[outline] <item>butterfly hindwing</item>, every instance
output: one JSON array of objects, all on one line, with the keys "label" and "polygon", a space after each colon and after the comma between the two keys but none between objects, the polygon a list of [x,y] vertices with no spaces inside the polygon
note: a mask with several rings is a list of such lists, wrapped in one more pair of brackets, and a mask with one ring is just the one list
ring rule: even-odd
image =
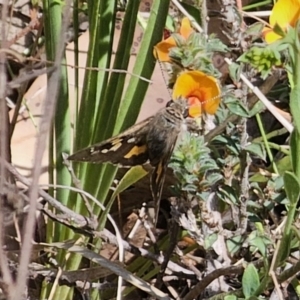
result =
[{"label": "butterfly hindwing", "polygon": [[151,117],[131,127],[120,134],[102,142],[86,148],[72,155],[67,159],[76,161],[100,163],[109,162],[124,167],[128,167],[145,164],[149,159],[147,144],[148,125],[152,118]]},{"label": "butterfly hindwing", "polygon": [[161,196],[165,179],[167,169],[169,160],[175,146],[177,139],[177,135],[175,136],[169,144],[166,150],[165,154],[156,165],[151,174],[150,181],[150,185],[153,201],[154,199],[155,211],[155,222],[157,221],[160,203]]},{"label": "butterfly hindwing", "polygon": [[125,167],[129,167],[137,165],[141,165],[148,162],[154,167],[150,176],[150,184],[152,196],[155,204],[155,208],[156,220],[158,213],[158,209],[167,168],[169,160],[175,146],[177,138],[181,130],[184,117],[183,113],[185,106],[180,103],[171,102],[171,105],[161,110],[155,115],[131,127],[120,134],[102,142],[84,149],[72,155],[67,159],[71,160],[87,162],[102,163],[108,162],[114,164]]}]

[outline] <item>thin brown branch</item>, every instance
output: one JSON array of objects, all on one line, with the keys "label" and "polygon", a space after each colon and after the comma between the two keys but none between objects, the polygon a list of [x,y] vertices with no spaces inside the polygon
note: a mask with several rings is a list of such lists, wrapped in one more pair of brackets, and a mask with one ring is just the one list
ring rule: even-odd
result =
[{"label": "thin brown branch", "polygon": [[169,245],[167,250],[165,254],[164,260],[161,266],[161,268],[159,274],[157,275],[157,279],[155,285],[157,288],[161,289],[161,288],[163,284],[164,280],[163,280],[168,263],[170,260],[172,254],[177,244],[178,238],[179,229],[179,225],[175,220],[171,220],[169,231],[170,231],[169,238]]},{"label": "thin brown branch", "polygon": [[[127,74],[131,76],[136,77],[143,81],[150,83],[153,83],[153,81],[146,78],[130,72],[127,70],[118,69],[104,68],[94,67],[90,67],[82,66],[84,67],[74,65],[72,64],[60,63],[61,66],[66,66],[71,68],[80,70],[81,69],[86,70],[99,72],[99,71],[112,73],[116,73]],[[28,61],[38,62],[42,62],[48,64],[48,65],[52,65],[55,63],[52,61],[46,60],[42,60],[35,58],[27,58]]]},{"label": "thin brown branch", "polygon": [[[79,231],[84,234],[93,235],[93,236],[102,238],[105,241],[115,245],[119,248],[119,242],[116,236],[109,231],[105,229],[100,232],[94,230],[98,225],[94,223],[94,219],[90,219],[83,216],[69,209],[63,205],[56,199],[52,197],[43,190],[39,189],[38,191],[39,195],[45,199],[48,203],[63,213],[63,217],[58,217],[53,214],[49,214],[50,217],[59,222],[78,232]],[[162,255],[156,255],[142,248],[135,247],[126,241],[125,240],[121,240],[124,249],[136,255],[142,256],[150,259],[154,261],[159,264],[163,264],[164,258]],[[176,264],[171,261],[169,261],[167,266],[171,271],[189,278],[194,278],[194,273]],[[6,161],[5,166],[15,177],[19,181],[25,185],[30,187],[31,181],[20,174],[8,163]],[[39,209],[43,211],[48,214],[50,212],[39,206]],[[72,226],[66,221],[67,220],[72,220]]]},{"label": "thin brown branch", "polygon": [[[73,223],[77,225],[79,229],[82,228],[90,228],[90,230],[94,230],[97,226],[95,222],[94,218],[88,218],[81,216],[83,215],[78,214],[60,203],[59,201],[52,197],[42,189],[38,189],[38,194],[42,197],[52,206],[62,213],[65,217],[65,219],[72,220]],[[23,184],[28,187],[32,185],[32,181],[28,179],[22,175],[13,167],[7,162],[5,162],[5,166],[10,173],[20,182]],[[43,210],[42,206],[39,209]]]},{"label": "thin brown branch", "polygon": [[[248,222],[247,207],[249,196],[249,167],[251,163],[251,159],[249,153],[245,149],[248,143],[247,120],[247,118],[241,118],[240,125],[239,123],[240,129],[240,142],[241,146],[240,161],[241,168],[240,181],[240,198],[239,196],[240,204],[240,212],[239,210],[240,218],[240,222],[239,226],[240,234],[243,235],[246,231]],[[248,88],[244,83],[242,87],[243,93],[242,102],[247,108],[247,94]]]},{"label": "thin brown branch", "polygon": [[[190,291],[184,298],[184,300],[191,300],[197,298],[198,295],[202,293],[207,286],[213,281],[218,278],[222,276],[229,275],[238,275],[243,274],[245,267],[242,265],[238,266],[232,266],[225,268],[218,269],[212,272],[206,276],[192,289]],[[257,269],[264,265],[264,261],[265,260],[261,259],[253,263]]]},{"label": "thin brown branch", "polygon": [[39,135],[37,140],[33,170],[32,184],[29,190],[29,209],[27,218],[24,227],[24,237],[21,251],[16,288],[11,295],[11,300],[16,300],[21,299],[22,292],[25,290],[28,272],[28,265],[30,261],[30,257],[32,248],[32,239],[34,231],[36,218],[35,215],[37,209],[38,187],[38,182],[42,168],[42,159],[46,146],[48,135],[50,131],[55,109],[60,80],[60,76],[61,70],[58,66],[62,59],[65,47],[65,34],[68,24],[69,18],[71,11],[71,1],[69,0],[65,4],[61,34],[57,47],[57,51],[55,61],[55,65],[57,67],[50,78],[49,78],[46,98],[44,103],[43,112],[41,119]]},{"label": "thin brown branch", "polygon": [[5,189],[5,184],[8,180],[7,171],[4,165],[5,160],[10,160],[9,137],[9,125],[8,110],[6,104],[7,89],[6,88],[7,83],[6,64],[6,60],[7,58],[5,49],[7,48],[6,31],[6,21],[8,13],[8,1],[3,1],[1,5],[1,30],[0,37],[1,41],[0,62],[0,204],[1,208],[0,213],[0,266],[3,277],[4,284],[6,285],[4,290],[9,292],[14,289],[14,285],[12,277],[10,271],[8,267],[7,258],[3,250],[4,248],[3,242],[4,240],[4,215],[3,211],[4,203],[4,196],[3,192]]}]

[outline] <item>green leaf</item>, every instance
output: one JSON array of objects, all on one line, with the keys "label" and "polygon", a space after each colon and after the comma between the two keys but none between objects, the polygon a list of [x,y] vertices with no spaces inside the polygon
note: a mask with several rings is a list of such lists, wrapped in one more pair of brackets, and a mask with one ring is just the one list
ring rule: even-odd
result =
[{"label": "green leaf", "polygon": [[175,32],[176,29],[174,23],[174,19],[169,15],[168,14],[166,21],[165,28],[168,30],[172,32]]},{"label": "green leaf", "polygon": [[230,296],[226,296],[225,295],[224,300],[237,300],[238,298],[237,297],[233,295],[228,295]]},{"label": "green leaf", "polygon": [[204,247],[205,249],[209,249],[217,240],[218,238],[218,234],[216,233],[214,233],[210,235],[205,238]]},{"label": "green leaf", "polygon": [[300,193],[300,185],[298,180],[294,173],[287,171],[286,173],[285,171],[284,178],[285,189],[288,199],[289,199],[291,204],[296,204],[298,201]]},{"label": "green leaf", "polygon": [[261,111],[265,110],[265,106],[261,101],[257,101],[254,105],[249,112],[249,117],[253,117],[254,116],[258,113],[263,112]]},{"label": "green leaf", "polygon": [[268,181],[268,180],[265,175],[258,173],[254,174],[254,175],[250,177],[249,181],[252,182],[258,182],[263,183]]},{"label": "green leaf", "polygon": [[235,63],[231,63],[229,66],[229,74],[233,81],[235,82],[239,82],[240,78],[241,71],[242,67],[240,64]]},{"label": "green leaf", "polygon": [[230,201],[231,203],[235,204],[237,203],[237,199],[236,190],[232,187],[228,185],[222,185],[224,186],[220,187],[218,193],[221,199],[226,198],[226,200]]},{"label": "green leaf", "polygon": [[256,37],[260,36],[262,30],[264,26],[264,24],[260,22],[257,22],[253,24],[248,27],[245,32],[247,36],[253,36],[254,38],[258,38]]},{"label": "green leaf", "polygon": [[[297,174],[297,175],[299,179],[300,173],[300,161],[299,157],[300,149],[300,135],[298,130],[297,132],[296,128],[291,134],[290,147],[291,158],[292,166],[294,173]],[[300,119],[299,117],[298,119]]]},{"label": "green leaf", "polygon": [[252,296],[253,296],[255,292],[258,288],[260,284],[260,282],[258,272],[254,265],[251,262],[246,268],[243,275],[242,282],[242,287],[245,298],[248,299]]},{"label": "green leaf", "polygon": [[297,83],[295,83],[295,87],[292,90],[290,94],[290,104],[291,112],[293,117],[295,128],[299,133],[300,131],[300,117],[299,119],[300,113],[300,100],[299,102],[300,96],[300,86],[297,86]]},{"label": "green leaf", "polygon": [[279,23],[276,23],[273,28],[273,31],[277,34],[283,37],[286,35],[285,31],[277,24]]},{"label": "green leaf", "polygon": [[149,173],[141,166],[136,166],[129,169],[120,181],[115,190],[111,198],[114,198],[123,191],[138,181],[142,178],[146,176]]},{"label": "green leaf", "polygon": [[[168,13],[169,4],[170,0],[161,1],[155,0],[152,4],[151,12],[146,29],[144,33],[140,48],[136,57],[136,62],[132,71],[132,73],[148,78],[151,78],[155,65],[155,60],[153,56],[153,49],[154,45],[160,42],[163,29],[165,27],[166,17]],[[145,95],[148,88],[149,83],[142,80],[134,76],[130,78],[127,89],[124,95],[118,114],[118,116],[114,130],[114,133],[118,133],[132,125],[132,124],[137,117]]]},{"label": "green leaf", "polygon": [[247,108],[241,104],[241,102],[236,99],[236,98],[232,96],[228,96],[224,102],[228,108],[232,113],[242,117],[246,117],[247,119],[249,116],[249,112]]},{"label": "green leaf", "polygon": [[248,152],[253,154],[257,156],[263,160],[266,161],[266,153],[265,148],[262,143],[252,143],[244,148]]},{"label": "green leaf", "polygon": [[281,159],[277,161],[276,160],[276,164],[279,174],[282,175],[286,172],[284,171],[292,171],[292,168],[290,156],[286,156]]},{"label": "green leaf", "polygon": [[201,24],[202,23],[201,18],[201,11],[194,6],[186,3],[184,2],[182,2],[180,3],[189,14],[195,19],[198,24]]},{"label": "green leaf", "polygon": [[249,240],[249,244],[257,248],[258,248],[258,249],[263,256],[266,256],[266,246],[263,238],[259,236],[256,237],[250,241]]},{"label": "green leaf", "polygon": [[227,240],[226,243],[228,251],[232,257],[236,252],[238,252],[239,251],[244,241],[244,238],[240,235]]}]

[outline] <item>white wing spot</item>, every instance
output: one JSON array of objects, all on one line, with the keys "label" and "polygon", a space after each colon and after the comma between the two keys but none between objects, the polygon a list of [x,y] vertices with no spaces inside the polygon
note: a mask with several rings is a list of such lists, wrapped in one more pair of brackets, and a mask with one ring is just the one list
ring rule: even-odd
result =
[{"label": "white wing spot", "polygon": [[130,143],[128,144],[133,143],[136,141],[135,137],[133,137],[129,139],[128,138],[127,143]]},{"label": "white wing spot", "polygon": [[92,147],[89,149],[90,155],[94,155],[98,153],[100,152],[97,150],[96,151],[94,147]]}]

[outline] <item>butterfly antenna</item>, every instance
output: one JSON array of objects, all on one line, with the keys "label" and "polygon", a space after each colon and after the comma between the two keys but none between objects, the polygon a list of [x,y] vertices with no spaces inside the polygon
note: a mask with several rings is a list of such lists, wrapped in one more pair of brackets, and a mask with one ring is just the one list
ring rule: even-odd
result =
[{"label": "butterfly antenna", "polygon": [[172,94],[170,89],[168,85],[168,81],[167,81],[165,73],[163,68],[162,63],[160,60],[157,60],[161,73],[163,80],[168,91],[170,97],[172,100]]}]

